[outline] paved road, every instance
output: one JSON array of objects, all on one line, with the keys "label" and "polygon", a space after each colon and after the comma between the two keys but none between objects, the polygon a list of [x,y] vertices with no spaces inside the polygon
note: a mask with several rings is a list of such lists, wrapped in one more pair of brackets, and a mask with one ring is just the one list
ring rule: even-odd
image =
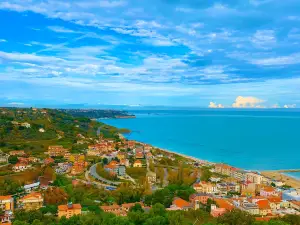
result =
[{"label": "paved road", "polygon": [[96,171],[97,164],[95,164],[91,166],[89,171],[90,175],[94,177],[95,179],[107,184],[114,186],[117,186],[121,184],[121,182],[117,182],[109,180],[106,179],[98,175]]}]

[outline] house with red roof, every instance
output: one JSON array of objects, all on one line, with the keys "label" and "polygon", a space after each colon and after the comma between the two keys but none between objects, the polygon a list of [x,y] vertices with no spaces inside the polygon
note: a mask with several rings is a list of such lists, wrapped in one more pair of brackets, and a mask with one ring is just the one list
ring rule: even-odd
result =
[{"label": "house with red roof", "polygon": [[142,167],[142,162],[140,160],[136,160],[133,165],[133,167]]},{"label": "house with red roof", "polygon": [[58,217],[60,218],[64,216],[68,219],[69,218],[76,215],[80,215],[81,214],[81,210],[82,208],[80,204],[75,204],[69,203],[66,205],[59,205],[58,208]]},{"label": "house with red roof", "polygon": [[181,210],[188,211],[186,210],[191,209],[193,208],[191,203],[184,200],[184,199],[178,197],[174,198],[174,199],[170,208],[171,208],[171,211],[173,207],[174,208],[177,210]]},{"label": "house with red roof", "polygon": [[256,202],[256,203],[259,209],[259,214],[262,216],[266,216],[271,214],[272,213],[271,208],[269,204],[269,201],[267,199],[263,199]]},{"label": "house with red roof", "polygon": [[260,194],[260,195],[266,197],[273,196],[277,195],[277,194],[276,190],[272,187],[271,186],[267,186],[262,188],[261,187]]}]

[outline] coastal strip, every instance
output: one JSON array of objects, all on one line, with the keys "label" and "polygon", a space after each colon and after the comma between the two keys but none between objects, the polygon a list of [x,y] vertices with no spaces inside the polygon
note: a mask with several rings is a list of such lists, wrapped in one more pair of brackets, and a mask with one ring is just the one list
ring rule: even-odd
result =
[{"label": "coastal strip", "polygon": [[262,175],[271,179],[280,180],[286,184],[297,189],[300,189],[300,180],[297,179],[290,176],[284,174],[277,171],[262,171],[261,173]]}]

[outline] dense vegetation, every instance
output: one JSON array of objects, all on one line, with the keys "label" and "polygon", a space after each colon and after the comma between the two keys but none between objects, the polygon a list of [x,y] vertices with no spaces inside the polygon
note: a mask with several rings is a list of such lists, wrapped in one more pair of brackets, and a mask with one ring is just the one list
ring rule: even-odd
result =
[{"label": "dense vegetation", "polygon": [[268,222],[258,222],[248,213],[237,210],[227,213],[217,219],[213,218],[206,212],[201,210],[189,211],[167,211],[162,204],[157,203],[148,211],[144,211],[140,204],[137,204],[130,209],[127,217],[118,217],[109,213],[105,213],[98,208],[90,208],[90,212],[84,215],[78,216],[74,216],[69,219],[63,217],[58,220],[54,215],[50,215],[57,209],[54,207],[42,208],[37,211],[31,211],[27,212],[23,211],[16,211],[14,225],[27,225],[31,224],[36,225],[108,225],[190,225],[194,224],[205,225],[299,225],[300,216],[292,215],[287,215],[280,219],[274,219]]},{"label": "dense vegetation", "polygon": [[126,111],[116,110],[108,110],[90,109],[59,109],[62,111],[72,115],[75,117],[86,117],[91,119],[96,118],[122,118],[133,117],[135,116],[131,114]]},{"label": "dense vegetation", "polygon": [[[33,155],[37,155],[46,150],[49,145],[62,145],[67,148],[77,150],[75,149],[86,147],[86,145],[81,146],[75,143],[80,139],[78,135],[82,135],[81,139],[86,137],[95,138],[100,135],[101,135],[107,138],[118,138],[118,129],[100,122],[83,117],[77,117],[60,110],[50,109],[34,109],[28,108],[0,108],[0,149],[5,152],[13,150],[24,150],[29,152]],[[28,123],[31,127],[26,127],[24,123]],[[88,140],[84,140],[85,143],[88,143]]]}]

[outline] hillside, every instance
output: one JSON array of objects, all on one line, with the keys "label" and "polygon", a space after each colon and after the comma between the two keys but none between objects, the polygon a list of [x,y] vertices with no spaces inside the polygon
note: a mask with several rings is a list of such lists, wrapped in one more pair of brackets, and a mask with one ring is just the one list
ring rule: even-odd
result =
[{"label": "hillside", "polygon": [[76,117],[60,110],[52,109],[19,108],[0,108],[0,147],[3,151],[16,150],[29,150],[34,153],[44,151],[48,145],[58,144],[68,148],[76,148],[80,145],[88,144],[90,139],[88,138],[95,138],[99,135],[109,138],[117,138],[118,129],[100,122],[84,117]]},{"label": "hillside", "polygon": [[91,119],[98,118],[135,118],[135,116],[126,111],[116,110],[109,110],[91,109],[60,109],[60,111],[65,112],[72,115],[76,117],[86,117]]}]

